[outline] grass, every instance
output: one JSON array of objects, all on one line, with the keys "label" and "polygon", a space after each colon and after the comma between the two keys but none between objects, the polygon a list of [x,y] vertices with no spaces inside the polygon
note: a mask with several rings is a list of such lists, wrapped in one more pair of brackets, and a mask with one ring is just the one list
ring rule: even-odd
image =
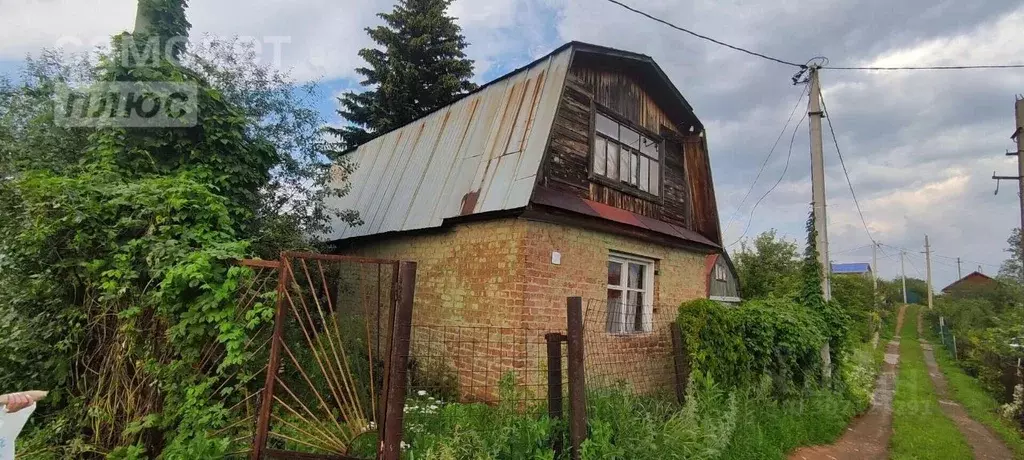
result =
[{"label": "grass", "polygon": [[844,431],[849,422],[858,411],[858,403],[847,394],[828,390],[815,390],[803,398],[780,403],[762,396],[751,396],[740,399],[736,430],[726,450],[720,458],[727,459],[784,459],[787,453],[800,446],[827,444],[834,442]]},{"label": "grass", "polygon": [[917,318],[919,306],[911,305],[906,310],[901,338],[899,374],[897,379],[894,401],[893,435],[890,442],[891,459],[957,459],[972,458],[972,452],[966,440],[955,424],[942,413],[924,358],[923,351],[918,341]]},{"label": "grass", "polygon": [[[1020,430],[998,413],[1000,405],[980,384],[976,379],[966,374],[957,364],[950,351],[941,345],[935,345],[935,355],[941,371],[945,375],[953,397],[964,407],[970,417],[988,427],[1010,447],[1018,458],[1024,458],[1024,439]],[[929,331],[932,343],[941,344],[933,331]]]}]

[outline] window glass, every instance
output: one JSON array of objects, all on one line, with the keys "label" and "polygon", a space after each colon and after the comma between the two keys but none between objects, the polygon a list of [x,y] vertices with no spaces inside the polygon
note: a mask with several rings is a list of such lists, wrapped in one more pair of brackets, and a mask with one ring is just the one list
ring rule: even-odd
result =
[{"label": "window glass", "polygon": [[640,157],[640,176],[638,184],[641,190],[646,192],[651,190],[649,183],[649,178],[650,160],[646,157]]},{"label": "window glass", "polygon": [[631,162],[633,155],[629,153],[625,150],[622,150],[620,157],[620,180],[623,182],[629,183],[632,170],[631,167]]},{"label": "window glass", "polygon": [[657,158],[658,156],[658,144],[653,140],[643,136],[641,136],[641,144],[640,148],[641,152],[647,155]]},{"label": "window glass", "polygon": [[622,263],[613,261],[608,262],[608,285],[613,286],[622,286],[621,276],[622,268]]},{"label": "window glass", "polygon": [[622,144],[631,148],[639,150],[640,146],[639,140],[641,136],[637,132],[622,125],[619,139]]},{"label": "window glass", "polygon": [[651,194],[660,195],[660,164],[656,161],[652,161],[650,165],[650,183],[649,190]]},{"label": "window glass", "polygon": [[614,180],[618,180],[619,162],[619,152],[620,148],[618,144],[607,142],[607,169],[606,173],[608,178]]},{"label": "window glass", "polygon": [[636,289],[642,289],[644,284],[643,282],[644,278],[644,265],[633,263],[629,263],[628,283],[628,287]]},{"label": "window glass", "polygon": [[608,115],[595,113],[595,137],[593,145],[591,173],[635,187],[641,191],[657,195],[660,194],[660,142],[620,123]]},{"label": "window glass", "polygon": [[618,123],[599,113],[596,116],[596,128],[597,132],[607,135],[614,140],[618,140],[619,135],[618,130],[619,126]]}]

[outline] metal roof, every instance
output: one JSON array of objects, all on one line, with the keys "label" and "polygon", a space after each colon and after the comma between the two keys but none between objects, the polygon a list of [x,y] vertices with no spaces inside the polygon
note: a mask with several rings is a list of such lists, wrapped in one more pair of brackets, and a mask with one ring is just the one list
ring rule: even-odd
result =
[{"label": "metal roof", "polygon": [[423,118],[374,139],[345,156],[357,168],[347,179],[352,188],[346,196],[327,200],[328,209],[356,210],[365,224],[355,227],[339,222],[333,223],[326,239],[335,240],[384,233],[414,230],[441,226],[445,218],[495,211],[524,208],[530,200],[569,66],[572,47],[565,46],[548,55]]},{"label": "metal roof", "polygon": [[837,264],[835,263],[831,265],[833,274],[856,274],[871,273],[871,268],[869,263],[841,263]]}]

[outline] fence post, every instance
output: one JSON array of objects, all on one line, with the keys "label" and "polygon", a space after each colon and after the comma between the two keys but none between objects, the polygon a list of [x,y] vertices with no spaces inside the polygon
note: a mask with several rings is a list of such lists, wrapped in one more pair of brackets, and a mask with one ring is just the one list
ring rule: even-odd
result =
[{"label": "fence post", "polygon": [[407,368],[409,355],[413,300],[415,292],[416,262],[399,262],[397,296],[393,313],[393,322],[391,346],[387,353],[389,354],[386,383],[383,396],[384,406],[384,419],[380,422],[383,430],[378,451],[378,460],[399,460],[401,452],[400,445],[402,440],[404,405],[406,400]]},{"label": "fence post", "polygon": [[[547,401],[549,418],[553,421],[562,419],[563,415],[562,359],[562,344],[566,339],[565,335],[557,333],[549,333],[545,335],[547,347],[548,389]],[[552,447],[555,453],[555,458],[561,458],[563,447],[564,437],[559,435],[552,438]]]},{"label": "fence post", "polygon": [[285,292],[288,285],[290,271],[289,260],[282,254],[278,268],[278,283],[276,289],[275,318],[271,341],[271,345],[263,392],[261,396],[260,407],[257,420],[257,425],[250,457],[253,460],[261,460],[266,446],[276,378],[280,365],[281,356],[280,351],[285,319]]},{"label": "fence post", "polygon": [[675,389],[678,402],[681,404],[685,403],[685,395],[689,377],[691,372],[681,329],[677,322],[671,322],[671,331],[673,346],[673,350],[675,377]]},{"label": "fence post", "polygon": [[951,334],[952,338],[953,347],[954,355],[955,360],[959,360],[958,355],[955,334]]},{"label": "fence post", "polygon": [[587,435],[584,354],[584,330],[581,297],[568,297],[567,302],[567,365],[569,385],[569,429],[571,448],[571,459],[580,460],[580,448]]}]

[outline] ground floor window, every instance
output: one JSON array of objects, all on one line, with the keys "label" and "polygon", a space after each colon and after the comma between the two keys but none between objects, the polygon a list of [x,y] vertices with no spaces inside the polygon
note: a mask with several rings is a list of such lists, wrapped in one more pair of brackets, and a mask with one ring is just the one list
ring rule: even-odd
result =
[{"label": "ground floor window", "polygon": [[608,276],[607,299],[608,306],[607,333],[637,333],[652,331],[654,261],[640,257],[617,253],[613,253],[609,256],[608,267]]}]

